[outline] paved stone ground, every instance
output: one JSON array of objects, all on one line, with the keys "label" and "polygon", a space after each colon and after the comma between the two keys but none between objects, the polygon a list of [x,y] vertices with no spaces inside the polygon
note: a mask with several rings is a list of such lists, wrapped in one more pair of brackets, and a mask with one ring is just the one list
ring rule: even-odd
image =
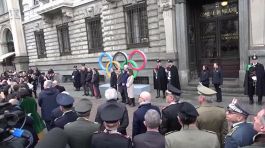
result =
[{"label": "paved stone ground", "polygon": [[[74,89],[72,83],[61,83],[60,85],[64,86],[65,87],[67,92],[68,92],[76,99],[75,102],[82,98],[86,98],[90,99],[93,103],[93,107],[91,112],[90,119],[92,121],[94,121],[97,108],[97,107],[105,101],[104,96],[104,95],[102,92],[101,94],[103,98],[99,99],[95,99],[94,97],[88,96],[82,96],[83,92],[84,91],[74,91]],[[265,103],[263,103],[263,106],[260,106],[256,104],[252,105],[249,105],[248,102],[248,98],[246,97],[240,97],[242,98],[238,98],[245,106],[251,113],[256,114],[262,107],[264,108]],[[199,97],[193,94],[182,94],[181,100],[189,102],[196,106],[198,106],[197,97]],[[160,109],[167,105],[165,101],[165,99],[159,98],[155,98],[156,94],[155,90],[152,90],[151,92],[152,96],[154,99],[152,100],[155,105],[159,106]],[[130,135],[131,135],[132,129],[132,122],[133,112],[137,109],[137,105],[136,107],[132,107],[128,106],[129,120],[130,118],[129,123],[130,123],[127,129],[127,133]],[[226,107],[231,101],[233,97],[229,96],[224,96],[223,98],[223,102],[220,103],[214,102],[214,104],[219,106]],[[252,121],[253,116],[250,116],[248,121]],[[139,98],[136,98],[136,103],[138,99]],[[233,96],[236,97],[237,99],[237,96]],[[41,88],[37,89],[40,90],[40,89]],[[255,98],[256,100],[258,99],[256,98]],[[264,101],[265,99],[265,98],[263,99]]]}]

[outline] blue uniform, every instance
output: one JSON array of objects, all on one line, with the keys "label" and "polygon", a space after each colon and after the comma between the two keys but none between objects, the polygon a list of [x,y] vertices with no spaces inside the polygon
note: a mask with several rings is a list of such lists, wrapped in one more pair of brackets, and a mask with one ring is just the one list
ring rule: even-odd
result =
[{"label": "blue uniform", "polygon": [[54,123],[55,127],[58,127],[64,129],[64,126],[68,123],[76,121],[77,117],[77,116],[76,112],[75,112],[71,110],[70,111],[64,112],[62,116],[56,119],[55,119]]},{"label": "blue uniform", "polygon": [[250,145],[253,143],[253,138],[254,136],[257,132],[253,129],[253,125],[250,123],[242,122],[244,123],[241,123],[234,125],[232,131],[228,133],[228,134],[225,139],[225,148],[236,148],[245,146]]}]

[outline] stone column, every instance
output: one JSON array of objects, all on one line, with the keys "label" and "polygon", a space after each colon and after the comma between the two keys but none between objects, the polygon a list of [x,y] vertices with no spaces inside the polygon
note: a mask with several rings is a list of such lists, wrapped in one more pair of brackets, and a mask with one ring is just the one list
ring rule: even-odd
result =
[{"label": "stone column", "polygon": [[20,11],[19,2],[18,0],[7,0],[7,3],[10,21],[11,31],[12,32],[14,45],[15,51],[16,56],[15,59],[16,70],[18,71],[27,69],[29,60],[27,54],[25,42],[25,36],[24,38],[23,28],[22,24]]},{"label": "stone column", "polygon": [[188,47],[187,28],[187,23],[186,8],[186,4],[185,0],[177,0],[176,3],[176,39],[178,55],[179,62],[178,60],[179,66],[179,73],[181,86],[184,87],[188,85],[189,73],[188,54]]},{"label": "stone column", "polygon": [[166,52],[177,52],[176,47],[176,27],[175,9],[175,5],[173,0],[161,0],[160,5],[161,8],[163,12],[164,26],[165,30],[166,42]]},{"label": "stone column", "polygon": [[250,47],[249,44],[250,44],[249,41],[249,0],[240,0],[238,1],[239,5],[239,36],[240,58],[240,62],[239,79],[239,83],[242,87],[243,85],[245,74],[246,66],[248,63],[248,51]]}]

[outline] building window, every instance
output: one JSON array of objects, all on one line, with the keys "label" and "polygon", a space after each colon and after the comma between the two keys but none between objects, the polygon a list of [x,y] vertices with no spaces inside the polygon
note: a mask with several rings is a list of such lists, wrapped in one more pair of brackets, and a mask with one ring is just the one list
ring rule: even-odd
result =
[{"label": "building window", "polygon": [[125,13],[126,22],[127,38],[127,43],[129,48],[150,46],[149,45],[148,24],[147,11],[147,7],[146,2],[140,2],[140,3],[133,5],[126,6],[124,7]]},{"label": "building window", "polygon": [[58,26],[57,27],[57,31],[59,44],[60,54],[63,55],[67,55],[71,54],[70,44],[69,33],[68,24],[63,24]]},{"label": "building window", "polygon": [[101,21],[100,16],[97,16],[93,18],[86,18],[86,25],[87,33],[88,45],[89,53],[92,53],[99,52],[103,51],[103,41],[102,32]]},{"label": "building window", "polygon": [[39,30],[41,31],[36,31],[34,32],[35,36],[37,50],[38,58],[43,58],[47,57],[46,53],[46,49],[45,44],[44,34],[43,30]]},{"label": "building window", "polygon": [[0,15],[4,14],[8,12],[6,0],[0,0]]},{"label": "building window", "polygon": [[34,6],[39,5],[39,0],[33,0],[33,4]]}]

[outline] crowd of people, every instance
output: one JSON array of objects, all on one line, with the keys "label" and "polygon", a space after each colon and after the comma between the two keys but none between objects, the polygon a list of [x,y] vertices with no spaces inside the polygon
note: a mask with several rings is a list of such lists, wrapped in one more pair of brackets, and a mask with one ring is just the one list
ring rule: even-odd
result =
[{"label": "crowd of people", "polygon": [[[77,101],[72,95],[54,79],[55,74],[52,69],[48,71],[47,75],[40,73],[36,67],[33,71],[32,67],[26,72],[4,74],[1,78],[0,89],[1,87],[0,101],[12,104],[16,110],[20,110],[28,114],[27,121],[21,120],[15,127],[21,128],[21,123],[24,129],[32,133],[33,142],[30,147],[45,148],[49,147],[60,148],[70,147],[75,148],[163,148],[180,148],[184,147],[209,148],[226,148],[249,147],[265,147],[265,108],[261,109],[254,118],[253,124],[247,122],[250,114],[245,106],[236,99],[233,99],[226,109],[213,105],[214,99],[218,102],[223,101],[220,97],[220,91],[221,79],[218,83],[214,83],[216,90],[212,90],[207,83],[202,83],[197,87],[199,108],[195,108],[191,103],[180,100],[181,90],[178,75],[177,67],[169,60],[166,69],[161,65],[161,61],[157,59],[157,67],[153,70],[154,78],[154,86],[157,90],[157,94],[156,98],[160,97],[160,91],[162,90],[167,106],[161,109],[152,103],[152,97],[151,93],[146,91],[142,92],[136,102],[133,90],[133,71],[126,65],[121,69],[111,69],[110,86],[105,92],[106,101],[98,106],[94,120],[89,119],[93,105],[90,99],[86,98],[87,95],[94,96],[101,99],[99,88],[99,74],[96,68],[91,69],[83,65],[80,71],[75,65],[72,77],[77,92],[82,86],[84,90],[83,98]],[[138,108],[134,111],[132,121],[130,121],[126,104],[133,106],[139,104]],[[218,77],[222,74],[218,64],[214,64],[214,71]],[[131,138],[128,133],[128,126],[130,122],[132,123]],[[38,83],[41,83],[41,90],[38,96],[36,93]],[[253,75],[253,71],[251,67],[247,70]],[[118,98],[118,91],[121,95],[121,102]],[[44,131],[45,127],[48,131],[45,135]],[[38,105],[40,109],[40,115],[38,112]]]}]

